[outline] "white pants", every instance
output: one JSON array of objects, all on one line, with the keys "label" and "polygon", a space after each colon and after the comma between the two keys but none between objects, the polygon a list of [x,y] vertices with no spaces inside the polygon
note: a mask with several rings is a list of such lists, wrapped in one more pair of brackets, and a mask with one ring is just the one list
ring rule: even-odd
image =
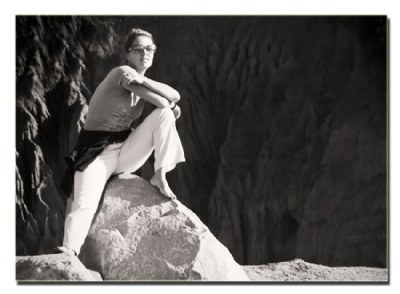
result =
[{"label": "white pants", "polygon": [[185,161],[183,148],[175,126],[175,118],[173,112],[169,109],[155,109],[128,137],[123,143],[109,145],[83,172],[76,171],[74,177],[74,193],[72,202],[65,220],[63,245],[74,250],[78,255],[90,228],[91,223],[100,201],[105,184],[111,175],[124,172],[129,173],[137,171],[146,161],[155,150],[155,160],[154,167],[155,171],[163,167],[167,172],[175,168],[177,163]]}]

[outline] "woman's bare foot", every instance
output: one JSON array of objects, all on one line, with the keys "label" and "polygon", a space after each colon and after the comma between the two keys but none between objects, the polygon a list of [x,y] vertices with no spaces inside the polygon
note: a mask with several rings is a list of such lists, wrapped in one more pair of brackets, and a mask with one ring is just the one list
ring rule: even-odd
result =
[{"label": "woman's bare foot", "polygon": [[64,246],[59,246],[54,249],[54,253],[57,254],[64,254],[70,256],[77,256],[77,254],[74,250]]},{"label": "woman's bare foot", "polygon": [[155,186],[160,189],[161,193],[165,196],[171,198],[172,200],[177,199],[176,195],[174,194],[170,188],[166,179],[165,173],[162,173],[161,169],[157,171],[151,179],[150,182],[153,186]]}]

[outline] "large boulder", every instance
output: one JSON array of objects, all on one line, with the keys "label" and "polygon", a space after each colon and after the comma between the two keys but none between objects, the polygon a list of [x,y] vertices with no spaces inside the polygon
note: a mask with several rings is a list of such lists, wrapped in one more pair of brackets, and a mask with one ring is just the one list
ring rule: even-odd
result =
[{"label": "large boulder", "polygon": [[131,175],[121,175],[111,179],[105,189],[100,211],[96,215],[87,238],[79,256],[82,261],[87,267],[100,272],[105,280],[200,280],[223,281],[247,281],[248,277],[240,265],[236,263],[232,256],[225,246],[220,243],[194,213],[177,200],[172,201],[164,196],[154,187],[145,180],[137,176]]},{"label": "large boulder", "polygon": [[97,273],[89,270],[81,263],[77,257],[63,254],[52,254],[48,255],[26,256],[16,256],[16,281],[58,281],[62,280],[75,281],[102,281],[101,276]]}]

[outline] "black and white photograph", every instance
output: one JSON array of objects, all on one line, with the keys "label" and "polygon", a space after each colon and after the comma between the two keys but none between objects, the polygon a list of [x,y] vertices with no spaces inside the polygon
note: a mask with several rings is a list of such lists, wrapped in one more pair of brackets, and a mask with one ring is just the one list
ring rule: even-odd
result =
[{"label": "black and white photograph", "polygon": [[390,213],[397,213],[390,205],[390,83],[396,83],[390,76],[390,15],[384,13],[354,14],[142,14],[133,12],[126,14],[67,14],[15,13],[15,25],[15,95],[13,113],[15,122],[14,167],[14,242],[15,282],[20,287],[35,285],[215,285],[390,285],[391,246]]}]

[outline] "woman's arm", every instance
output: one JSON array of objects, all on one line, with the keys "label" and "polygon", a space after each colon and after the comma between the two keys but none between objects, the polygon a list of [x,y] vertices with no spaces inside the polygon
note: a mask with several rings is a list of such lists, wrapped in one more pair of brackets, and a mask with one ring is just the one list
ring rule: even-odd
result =
[{"label": "woman's arm", "polygon": [[180,99],[180,95],[178,91],[167,85],[163,83],[155,81],[143,76],[136,72],[133,68],[126,66],[128,71],[124,73],[123,78],[120,82],[120,85],[123,81],[126,84],[136,83],[140,84],[144,86],[168,100],[177,103]]},{"label": "woman's arm", "polygon": [[170,101],[173,102],[177,103],[180,99],[180,95],[178,91],[177,91],[171,87],[163,83],[152,80],[146,77],[144,77],[142,85],[159,94]]},{"label": "woman's arm", "polygon": [[140,85],[140,81],[138,81],[132,82],[132,79],[128,77],[127,78],[123,77],[120,83],[121,86],[130,91],[159,108],[171,108],[175,106],[175,103],[170,101],[157,93],[141,84]]}]

